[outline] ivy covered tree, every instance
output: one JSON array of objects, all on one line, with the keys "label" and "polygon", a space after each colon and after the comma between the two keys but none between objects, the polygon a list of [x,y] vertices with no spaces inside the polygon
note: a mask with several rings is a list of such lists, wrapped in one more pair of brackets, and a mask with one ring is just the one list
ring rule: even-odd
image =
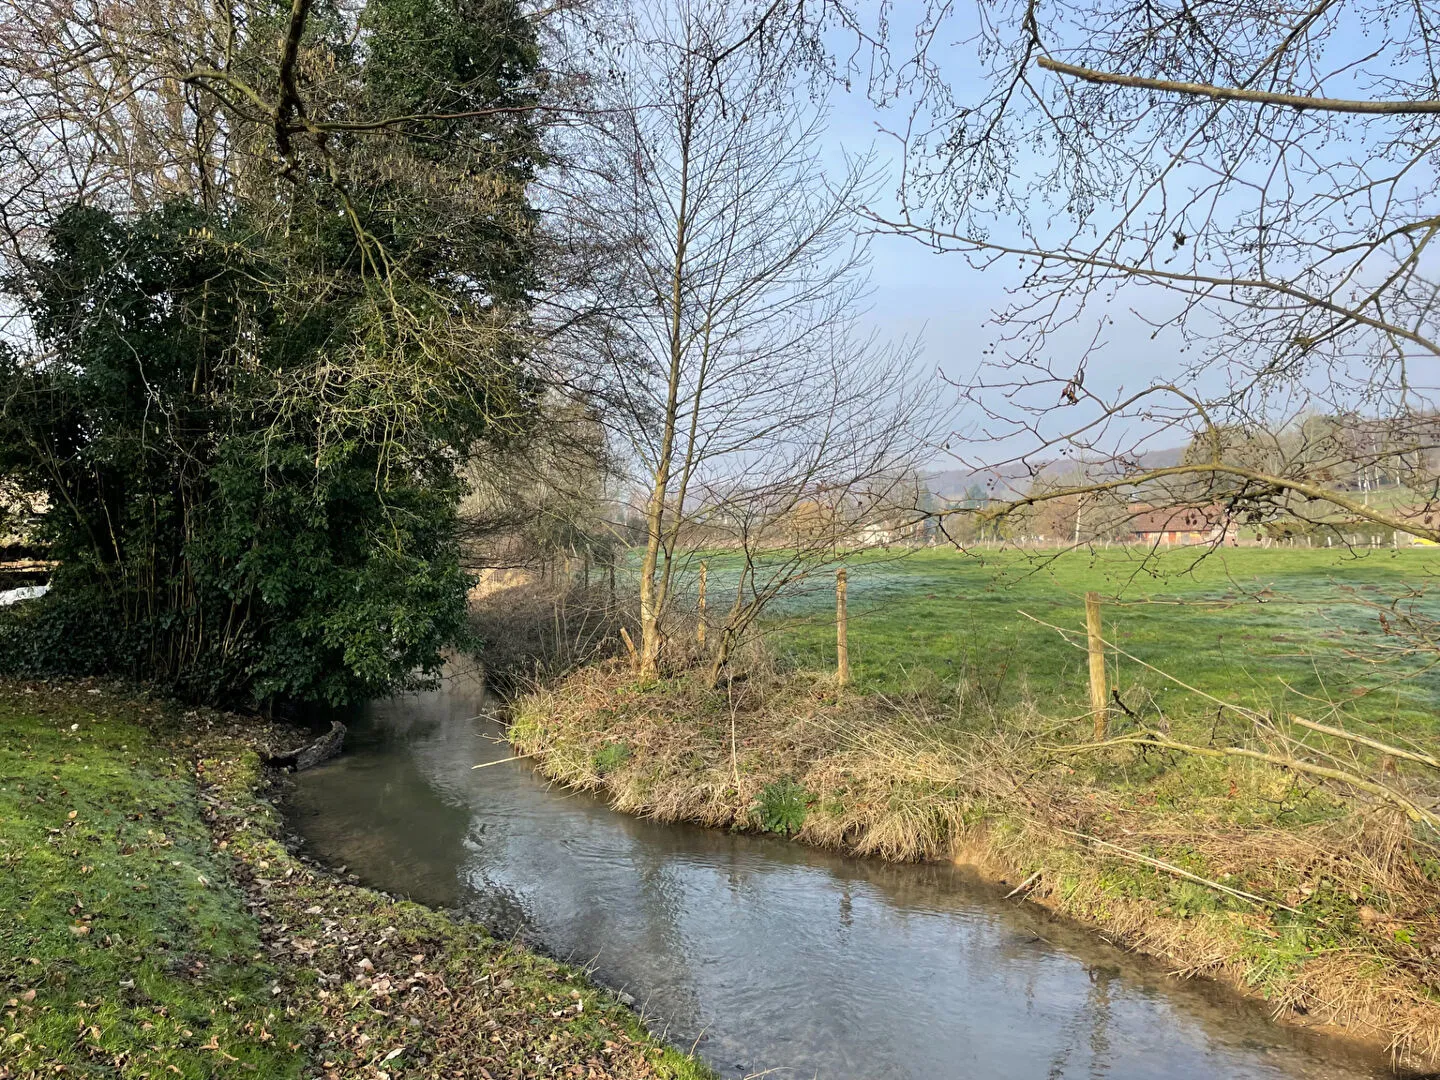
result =
[{"label": "ivy covered tree", "polygon": [[[224,131],[164,178],[149,173],[42,208],[26,237],[14,234],[5,291],[26,316],[25,333],[0,356],[0,475],[47,496],[40,529],[61,564],[49,597],[3,625],[5,663],[34,670],[123,674],[155,680],[197,700],[253,705],[283,700],[341,703],[388,693],[425,677],[464,636],[466,578],[459,561],[455,511],[463,491],[459,467],[479,444],[503,445],[524,435],[538,392],[526,370],[527,299],[535,282],[534,216],[525,191],[540,158],[538,52],[530,25],[510,0],[371,0],[357,15],[312,5],[253,6],[215,68],[147,52],[143,32],[128,24],[118,40],[155,63],[193,109],[193,130]],[[197,28],[197,45],[226,28]],[[24,242],[43,224],[43,245]]]}]

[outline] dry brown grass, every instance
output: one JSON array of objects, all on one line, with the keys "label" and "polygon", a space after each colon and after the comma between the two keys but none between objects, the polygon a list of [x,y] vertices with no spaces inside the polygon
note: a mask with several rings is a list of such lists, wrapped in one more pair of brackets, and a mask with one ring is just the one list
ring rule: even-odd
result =
[{"label": "dry brown grass", "polygon": [[[677,681],[658,694],[628,694],[629,670],[617,664],[578,671],[556,689],[541,689],[518,702],[513,737],[522,752],[542,752],[547,773],[565,785],[607,791],[618,810],[668,821],[690,821],[716,827],[753,827],[751,811],[766,784],[791,776],[826,805],[827,812],[809,814],[798,838],[808,842],[900,861],[948,856],[948,836],[960,826],[955,771],[962,766],[953,748],[919,727],[905,728],[899,715],[879,718],[863,699],[838,695],[828,680],[797,676],[742,681],[710,690],[694,680]],[[629,758],[620,768],[604,770],[595,755],[610,745],[625,745]]]},{"label": "dry brown grass", "polygon": [[1180,975],[1205,975],[1272,1002],[1278,1017],[1388,1044],[1398,1061],[1412,1067],[1440,1067],[1440,918],[1431,849],[1399,815],[1256,762],[1211,760],[1114,747],[1086,757],[1048,755],[1041,747],[1077,733],[1078,727],[1022,708],[1005,715],[936,716],[913,704],[838,691],[829,677],[766,671],[712,690],[687,677],[637,687],[626,664],[614,662],[581,669],[516,701],[512,738],[554,781],[603,793],[618,810],[663,820],[756,830],[769,786],[788,781],[803,787],[808,803],[798,841],[891,860],[959,859],[1012,882],[1036,876],[1027,896],[1132,948],[1161,958]]},{"label": "dry brown grass", "polygon": [[610,657],[619,652],[618,628],[635,625],[624,596],[617,597],[606,584],[584,585],[577,583],[548,581],[529,570],[505,570],[485,572],[470,594],[470,627],[479,639],[478,656],[491,687],[506,695],[534,685],[541,677],[557,677],[581,665]]}]

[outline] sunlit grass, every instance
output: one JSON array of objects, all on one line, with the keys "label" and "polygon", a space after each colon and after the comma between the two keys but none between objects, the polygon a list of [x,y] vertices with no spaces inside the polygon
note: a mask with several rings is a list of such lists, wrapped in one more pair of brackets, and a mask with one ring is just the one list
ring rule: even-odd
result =
[{"label": "sunlit grass", "polygon": [[[887,694],[977,694],[998,707],[1029,697],[1048,712],[1082,708],[1086,693],[1085,655],[1043,622],[1083,632],[1083,595],[1093,589],[1104,597],[1106,638],[1134,659],[1112,652],[1111,677],[1128,703],[1212,707],[1144,664],[1216,697],[1260,708],[1316,714],[1335,706],[1370,720],[1397,719],[1431,729],[1440,683],[1433,673],[1418,674],[1430,658],[1420,657],[1380,666],[1369,662],[1397,642],[1385,634],[1375,606],[1440,583],[1440,551],[1377,549],[1357,554],[1325,549],[1224,549],[1205,554],[1190,548],[1151,554],[1131,547],[1066,554],[928,549],[900,558],[884,553],[862,555],[849,562],[850,660],[857,687]],[[834,658],[833,593],[827,576],[777,603],[765,627],[772,652],[804,668],[825,669]],[[1402,600],[1440,617],[1440,594]],[[724,561],[711,571],[723,581]]]},{"label": "sunlit grass", "polygon": [[[714,1076],[703,1063],[646,1035],[639,1017],[571,967],[549,960],[446,915],[349,885],[297,859],[278,841],[279,820],[261,794],[262,768],[241,722],[227,735],[164,708],[107,691],[0,683],[0,1030],[0,1077],[27,1080],[57,1076],[144,1078],[406,1076],[435,1080],[456,1076],[533,1077],[538,1050],[566,1074],[700,1080]],[[486,1038],[498,1026],[507,1033],[504,1042]]]},{"label": "sunlit grass", "polygon": [[209,1077],[225,1062],[261,1077],[299,1077],[305,1064],[298,1029],[271,1005],[272,970],[260,959],[259,927],[227,880],[225,859],[213,850],[188,770],[142,726],[102,709],[69,709],[37,692],[30,707],[0,701],[0,891],[0,977],[9,1006],[3,1043],[15,1066],[96,1075]]}]

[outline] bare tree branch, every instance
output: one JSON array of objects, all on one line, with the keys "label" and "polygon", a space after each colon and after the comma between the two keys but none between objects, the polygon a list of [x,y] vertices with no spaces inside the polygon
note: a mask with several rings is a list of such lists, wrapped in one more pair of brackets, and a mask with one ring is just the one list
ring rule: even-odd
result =
[{"label": "bare tree branch", "polygon": [[1316,110],[1367,115],[1404,115],[1440,113],[1440,99],[1404,101],[1354,100],[1310,96],[1151,78],[1101,71],[1066,63],[1044,56],[1037,58],[1038,67],[1100,85],[1109,85],[1204,97],[1217,101],[1234,101],[1281,106],[1301,110]]}]

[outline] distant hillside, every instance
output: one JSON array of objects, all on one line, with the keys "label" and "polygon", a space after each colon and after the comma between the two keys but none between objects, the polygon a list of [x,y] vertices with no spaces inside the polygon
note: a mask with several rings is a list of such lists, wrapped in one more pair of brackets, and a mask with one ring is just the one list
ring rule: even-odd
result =
[{"label": "distant hillside", "polygon": [[972,488],[978,487],[992,499],[1009,499],[1026,490],[1031,482],[1028,473],[1018,470],[1008,477],[997,471],[972,471],[957,469],[943,471],[927,475],[926,482],[929,491],[937,501],[952,503],[965,499]]},{"label": "distant hillside", "polygon": [[1151,451],[1138,456],[1135,460],[1140,468],[1149,469],[1165,468],[1182,463],[1186,450],[1184,446]]},{"label": "distant hillside", "polygon": [[[1032,470],[1020,465],[1009,465],[999,469],[979,470],[954,469],[937,471],[926,475],[927,487],[933,497],[939,502],[954,503],[964,500],[977,485],[990,499],[1007,500],[1018,498],[1029,492],[1032,484],[1039,478],[1057,478],[1076,469],[1078,463],[1070,459],[1059,459],[1036,464]],[[1133,459],[1134,467],[1141,470],[1164,468],[1177,464],[1183,459],[1185,447],[1173,447],[1149,451]],[[1113,475],[1116,470],[1113,461],[1093,462],[1093,476]]]}]

